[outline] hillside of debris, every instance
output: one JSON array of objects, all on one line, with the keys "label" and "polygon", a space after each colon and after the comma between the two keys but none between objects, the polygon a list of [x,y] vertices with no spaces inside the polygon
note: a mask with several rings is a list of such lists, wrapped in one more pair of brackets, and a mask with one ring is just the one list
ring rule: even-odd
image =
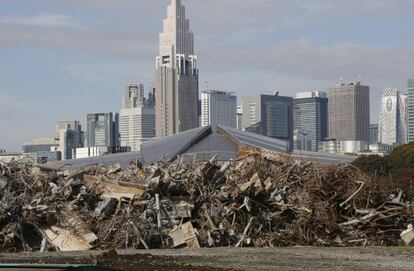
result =
[{"label": "hillside of debris", "polygon": [[311,163],[294,161],[289,156],[272,153],[250,153],[231,161],[217,161],[214,157],[211,161],[185,163],[180,159],[171,163],[162,161],[148,168],[134,163],[127,169],[122,169],[119,165],[82,168],[71,172],[43,172],[37,167],[13,161],[8,164],[0,164],[0,252],[101,250],[113,248],[120,249],[141,249],[219,247],[262,247],[309,246],[385,246],[409,244],[414,239],[412,229],[408,226],[414,222],[414,205],[404,201],[404,194],[398,190],[390,195],[382,195],[375,180],[352,165],[318,166]]}]

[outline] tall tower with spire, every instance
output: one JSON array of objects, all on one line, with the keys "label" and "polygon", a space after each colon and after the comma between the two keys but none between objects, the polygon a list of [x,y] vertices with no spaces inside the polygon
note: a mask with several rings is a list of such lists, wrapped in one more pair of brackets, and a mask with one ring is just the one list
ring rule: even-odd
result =
[{"label": "tall tower with spire", "polygon": [[194,53],[194,41],[193,34],[190,30],[189,21],[185,16],[185,7],[181,4],[181,0],[172,0],[167,10],[167,17],[163,23],[163,31],[159,37],[159,54],[156,59],[155,85],[156,89],[156,133],[157,137],[163,137],[198,127],[199,126],[198,107],[198,94],[199,90],[198,79],[199,74],[197,64],[197,57]]}]

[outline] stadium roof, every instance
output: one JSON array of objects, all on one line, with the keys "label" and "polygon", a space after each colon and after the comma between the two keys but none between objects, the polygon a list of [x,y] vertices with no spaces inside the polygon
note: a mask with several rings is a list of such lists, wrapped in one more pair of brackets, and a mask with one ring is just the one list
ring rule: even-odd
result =
[{"label": "stadium roof", "polygon": [[[193,129],[160,139],[141,144],[141,151],[106,155],[102,156],[48,163],[40,166],[47,170],[68,170],[74,167],[85,166],[100,164],[107,165],[120,163],[122,167],[127,167],[132,162],[140,162],[145,165],[150,165],[162,160],[169,161],[174,161],[178,156],[182,156],[185,160],[192,160],[195,158],[199,161],[207,160],[216,155],[219,160],[228,160],[236,158],[239,155],[241,147],[249,147],[283,153],[289,153],[289,143],[285,141],[272,138],[223,126],[217,126],[214,129],[210,126]],[[308,160],[324,164],[335,164],[352,162],[355,158],[351,156],[326,154],[307,152],[295,152],[291,155],[298,160]]]}]

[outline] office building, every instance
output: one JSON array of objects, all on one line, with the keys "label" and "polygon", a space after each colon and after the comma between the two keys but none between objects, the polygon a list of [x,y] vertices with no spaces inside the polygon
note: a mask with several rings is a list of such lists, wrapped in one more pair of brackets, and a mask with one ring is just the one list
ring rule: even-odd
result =
[{"label": "office building", "polygon": [[201,119],[202,121],[201,126],[209,126],[216,127],[217,125],[226,126],[232,128],[237,128],[237,97],[233,93],[214,90],[204,90],[201,95]]},{"label": "office building", "polygon": [[396,88],[387,88],[383,90],[383,95],[381,101],[379,117],[378,136],[378,142],[383,145],[396,146],[404,144],[407,142],[407,105],[407,97],[405,94],[401,94]]},{"label": "office building", "polygon": [[70,126],[69,125],[64,129],[60,129],[59,140],[59,150],[61,153],[61,158],[62,160],[66,160],[73,159],[73,150],[77,148],[81,148],[82,147],[81,140],[80,142],[81,135],[80,131],[76,130],[72,130]]},{"label": "office building", "polygon": [[240,105],[238,106],[237,107],[237,129],[239,130],[243,130],[242,124],[243,120],[243,107],[244,106]]},{"label": "office building", "polygon": [[156,91],[155,87],[152,85],[148,88],[148,92],[147,103],[148,105],[153,106],[155,107],[156,101],[156,99],[155,95]]},{"label": "office building", "polygon": [[250,132],[254,132],[266,136],[288,141],[290,143],[290,147],[293,147],[293,98],[289,97],[279,96],[277,92],[275,95],[248,96],[243,99],[243,129]]},{"label": "office building", "polygon": [[333,139],[327,139],[327,140],[320,142],[319,148],[319,152],[324,153],[330,153],[334,154],[337,153],[348,154],[363,153],[367,151],[368,150],[368,146],[367,141],[340,141]]},{"label": "office building", "polygon": [[296,136],[297,140],[294,140],[294,149],[318,152],[319,148],[319,142],[328,137],[328,101],[327,94],[323,92],[314,91],[310,92],[306,92],[298,93],[294,99],[293,114],[293,128],[297,131]]},{"label": "office building", "polygon": [[79,143],[81,148],[84,144],[84,136],[80,122],[75,120],[60,120],[56,126],[56,138],[59,139],[60,134],[60,130],[65,129],[69,129],[73,131],[78,131],[79,133]]},{"label": "office building", "polygon": [[125,86],[123,102],[122,103],[122,108],[134,108],[141,104],[145,103],[144,102],[145,97],[144,86],[143,84],[133,83],[134,84],[129,84]]},{"label": "office building", "polygon": [[329,89],[328,96],[329,102],[328,106],[329,126],[329,137],[341,141],[365,141],[368,145],[369,137],[370,113],[370,94],[369,87],[361,84],[361,82],[354,83],[348,84],[341,83]]},{"label": "office building", "polygon": [[108,113],[95,113],[87,115],[87,124],[86,147],[116,147],[120,146],[119,137],[119,114],[110,112]]},{"label": "office building", "polygon": [[369,145],[374,145],[378,144],[378,135],[379,125],[377,124],[371,124],[370,127],[370,134]]},{"label": "office building", "polygon": [[83,142],[84,138],[81,125],[79,121],[71,120],[60,120],[56,126],[56,137],[59,141],[59,147],[58,149],[61,153],[61,159],[64,160],[73,159],[72,153],[74,149],[83,147]]},{"label": "office building", "polygon": [[154,105],[150,99],[145,99],[144,94],[144,88],[142,84],[142,91],[137,92],[137,88],[129,86],[126,88],[123,106],[120,113],[120,141],[122,147],[130,147],[132,151],[139,151],[142,143],[152,139],[155,137],[155,112]]},{"label": "office building", "polygon": [[156,106],[156,133],[157,137],[163,137],[198,127],[199,125],[198,106],[198,80],[199,74],[197,66],[197,57],[194,53],[194,39],[193,34],[190,30],[190,25],[185,13],[185,7],[181,4],[181,0],[171,0],[171,4],[168,6],[167,17],[164,21],[163,30],[159,38],[159,55],[156,59],[156,74],[155,78]]},{"label": "office building", "polygon": [[55,150],[59,148],[59,140],[58,140],[54,138],[40,138],[38,139],[34,139],[29,142],[23,144],[22,149],[23,149],[23,153],[28,154],[34,154],[38,152],[47,151],[51,151]]},{"label": "office building", "polygon": [[408,133],[408,137],[407,141],[409,142],[413,142],[414,140],[414,79],[410,79],[409,81],[408,79],[408,90],[407,107],[407,111]]}]

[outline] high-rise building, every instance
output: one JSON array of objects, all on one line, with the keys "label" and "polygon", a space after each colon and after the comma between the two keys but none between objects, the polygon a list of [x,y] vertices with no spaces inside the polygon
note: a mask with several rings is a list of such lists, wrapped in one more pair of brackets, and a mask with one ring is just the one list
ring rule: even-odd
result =
[{"label": "high-rise building", "polygon": [[87,115],[87,137],[86,135],[87,143],[87,147],[116,147],[120,146],[119,137],[119,114],[110,112],[108,113],[95,113]]},{"label": "high-rise building", "polygon": [[370,113],[370,96],[369,87],[361,84],[361,82],[347,84],[342,83],[330,88],[328,93],[329,105],[328,103],[329,127],[329,137],[341,141],[365,141],[368,145],[369,137]]},{"label": "high-rise building", "polygon": [[144,103],[144,85],[142,84],[127,84],[124,91],[124,96],[122,106],[122,108],[134,108],[138,106],[140,104]]},{"label": "high-rise building", "polygon": [[396,88],[386,88],[384,90],[381,102],[379,117],[378,138],[378,142],[384,145],[395,146],[401,145],[407,143],[407,112],[406,114],[407,106],[407,97],[405,94],[401,94]]},{"label": "high-rise building", "polygon": [[247,131],[254,132],[270,137],[288,141],[291,145],[289,146],[293,147],[293,98],[289,97],[279,96],[278,93],[275,95],[248,96],[243,99],[243,129]]},{"label": "high-rise building", "polygon": [[156,102],[155,93],[156,93],[155,88],[152,84],[148,89],[148,94],[147,103],[152,106],[155,106]]},{"label": "high-rise building", "polygon": [[185,13],[185,7],[181,4],[181,0],[171,0],[171,4],[168,6],[167,17],[164,21],[163,30],[159,38],[159,55],[156,59],[156,71],[155,75],[156,97],[156,133],[157,137],[163,137],[187,130],[195,128],[199,126],[198,106],[198,95],[199,85],[198,80],[199,74],[197,66],[197,57],[194,53],[194,41],[193,34],[190,30],[190,25]]},{"label": "high-rise building", "polygon": [[407,112],[408,132],[408,142],[413,142],[414,140],[414,79],[410,79],[409,81],[408,79],[408,91]]},{"label": "high-rise building", "polygon": [[73,151],[77,148],[83,147],[80,144],[79,140],[80,136],[80,132],[78,131],[72,130],[69,126],[65,129],[60,129],[59,140],[59,150],[61,153],[61,159],[64,160],[69,160],[74,158],[73,155]]},{"label": "high-rise building", "polygon": [[[302,140],[294,141],[294,148],[296,149],[317,152],[319,149],[319,142],[320,142],[328,137],[328,101],[327,94],[323,92],[314,91],[310,92],[306,92],[298,93],[294,99],[293,116],[293,123],[294,130],[298,130],[298,134],[297,138]],[[302,143],[306,140],[306,144]]]},{"label": "high-rise building", "polygon": [[238,105],[237,108],[237,129],[239,130],[243,130],[242,125],[243,127],[243,107],[242,105]]},{"label": "high-rise building", "polygon": [[237,97],[233,93],[214,90],[204,90],[201,95],[201,107],[202,111],[201,114],[202,126],[211,126],[215,127],[219,125],[225,126],[233,128],[237,128]]},{"label": "high-rise building", "polygon": [[131,85],[126,86],[125,96],[123,100],[123,106],[120,112],[120,139],[122,147],[130,147],[132,151],[139,151],[141,144],[155,137],[155,112],[154,105],[150,98],[145,99],[144,95],[144,86],[140,83],[140,88],[139,95],[136,95],[136,89],[134,86],[131,91]]},{"label": "high-rise building", "polygon": [[76,143],[75,141],[76,148],[79,148],[84,146],[84,133],[81,126],[80,121],[74,120],[59,120],[56,126],[56,138],[58,139],[60,138],[61,130],[70,130],[76,132],[77,134]]},{"label": "high-rise building", "polygon": [[370,124],[370,134],[369,145],[374,145],[378,144],[378,139],[379,125],[377,124]]}]

